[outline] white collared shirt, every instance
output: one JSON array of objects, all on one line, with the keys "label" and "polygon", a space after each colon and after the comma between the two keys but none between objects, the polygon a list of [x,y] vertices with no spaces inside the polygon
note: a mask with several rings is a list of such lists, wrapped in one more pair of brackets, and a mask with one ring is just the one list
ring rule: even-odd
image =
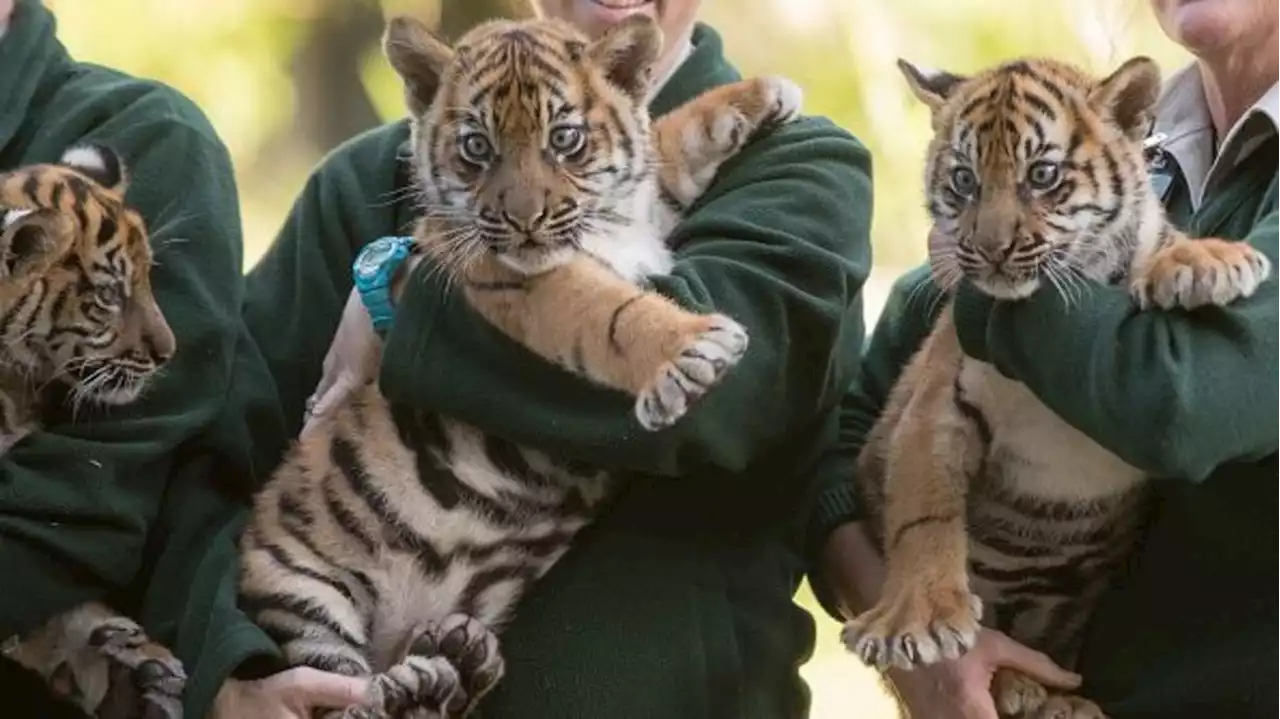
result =
[{"label": "white collared shirt", "polygon": [[651,81],[650,88],[647,97],[651,99],[657,96],[662,89],[684,63],[692,53],[694,48],[691,39],[690,34],[681,39],[681,46],[679,51],[670,67],[666,69],[664,75]]},{"label": "white collared shirt", "polygon": [[1175,74],[1166,84],[1158,104],[1154,131],[1165,136],[1162,146],[1176,161],[1187,184],[1193,208],[1198,209],[1208,191],[1226,177],[1263,143],[1280,131],[1280,92],[1275,84],[1243,114],[1222,140],[1220,148],[1215,148],[1214,131],[1199,68],[1193,63]]}]

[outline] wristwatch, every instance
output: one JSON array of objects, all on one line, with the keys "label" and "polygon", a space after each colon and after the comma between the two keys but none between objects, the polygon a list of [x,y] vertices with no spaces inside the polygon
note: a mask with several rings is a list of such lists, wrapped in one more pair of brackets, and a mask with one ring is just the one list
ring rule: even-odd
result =
[{"label": "wristwatch", "polygon": [[391,285],[397,271],[410,254],[414,238],[406,236],[389,236],[377,239],[365,245],[356,256],[352,268],[354,284],[372,320],[373,325],[378,334],[383,334],[392,323],[394,316],[391,294]]}]

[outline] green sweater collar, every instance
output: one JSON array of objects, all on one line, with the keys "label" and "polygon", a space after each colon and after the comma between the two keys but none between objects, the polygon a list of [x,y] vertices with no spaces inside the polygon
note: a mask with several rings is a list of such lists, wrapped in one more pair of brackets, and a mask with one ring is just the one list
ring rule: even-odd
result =
[{"label": "green sweater collar", "polygon": [[0,40],[0,109],[0,151],[0,155],[7,154],[8,147],[31,108],[41,87],[53,73],[71,65],[70,57],[56,37],[56,25],[53,14],[37,0],[17,0],[6,34]]},{"label": "green sweater collar", "polygon": [[695,28],[691,40],[694,49],[667,82],[650,104],[651,113],[655,116],[663,115],[710,88],[738,80],[740,75],[724,58],[722,41],[717,33],[707,25],[699,23]]}]

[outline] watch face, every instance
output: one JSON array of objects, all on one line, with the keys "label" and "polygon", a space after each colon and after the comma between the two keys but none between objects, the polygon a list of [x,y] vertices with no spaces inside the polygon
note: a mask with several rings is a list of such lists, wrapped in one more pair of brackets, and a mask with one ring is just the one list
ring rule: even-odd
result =
[{"label": "watch face", "polygon": [[363,276],[374,276],[382,265],[391,254],[391,250],[386,243],[376,242],[367,247],[363,253],[359,265],[359,270]]}]

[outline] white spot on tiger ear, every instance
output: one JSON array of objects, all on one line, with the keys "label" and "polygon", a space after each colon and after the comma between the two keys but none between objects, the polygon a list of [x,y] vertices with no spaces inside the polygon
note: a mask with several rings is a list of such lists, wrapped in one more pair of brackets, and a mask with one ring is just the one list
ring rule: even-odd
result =
[{"label": "white spot on tiger ear", "polygon": [[110,169],[110,163],[99,148],[92,146],[82,145],[72,147],[65,151],[60,160],[62,164],[84,170],[92,176],[107,174]]},{"label": "white spot on tiger ear", "polygon": [[911,64],[911,68],[923,78],[928,81],[935,81],[943,78],[947,73],[939,68]]},{"label": "white spot on tiger ear", "polygon": [[0,218],[0,230],[6,229],[14,224],[22,218],[32,213],[34,210],[26,209],[13,209],[5,212]]}]

